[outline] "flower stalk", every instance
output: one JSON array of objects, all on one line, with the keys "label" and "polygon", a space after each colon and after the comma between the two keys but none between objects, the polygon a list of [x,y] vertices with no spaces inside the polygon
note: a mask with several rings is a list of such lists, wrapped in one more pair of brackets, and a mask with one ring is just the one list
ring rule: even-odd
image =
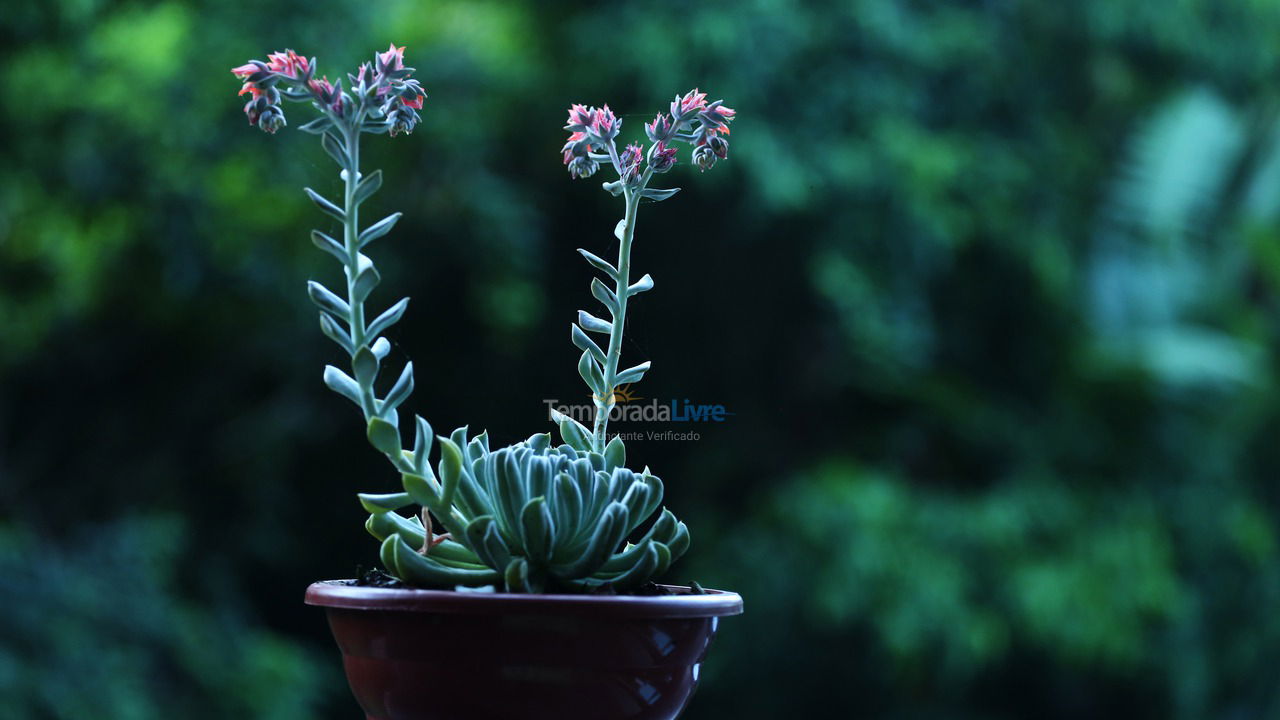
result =
[{"label": "flower stalk", "polygon": [[[603,183],[604,189],[624,199],[624,216],[615,229],[615,236],[620,243],[616,264],[611,264],[583,248],[577,251],[614,282],[611,290],[598,279],[592,280],[591,293],[611,313],[609,323],[580,309],[577,322],[571,326],[571,341],[583,352],[578,365],[579,373],[592,392],[595,413],[591,430],[564,415],[554,415],[563,433],[581,434],[594,452],[605,453],[611,444],[608,434],[609,417],[615,407],[618,387],[639,381],[652,365],[647,362],[619,371],[629,298],[652,288],[654,279],[646,273],[637,283],[631,284],[631,256],[640,202],[644,199],[659,201],[672,197],[680,188],[652,189],[647,186],[654,175],[667,172],[676,164],[676,150],[668,144],[683,141],[693,146],[691,159],[703,172],[727,157],[729,126],[737,113],[718,101],[707,103],[705,94],[695,89],[672,100],[669,114],[660,113],[644,128],[651,145],[646,153],[641,144],[630,144],[620,154],[615,143],[622,124],[606,104],[600,108],[572,104],[565,129],[571,133],[561,152],[572,178],[590,177],[606,161],[614,167],[619,180]],[[602,350],[587,333],[608,334],[607,350]]]}]

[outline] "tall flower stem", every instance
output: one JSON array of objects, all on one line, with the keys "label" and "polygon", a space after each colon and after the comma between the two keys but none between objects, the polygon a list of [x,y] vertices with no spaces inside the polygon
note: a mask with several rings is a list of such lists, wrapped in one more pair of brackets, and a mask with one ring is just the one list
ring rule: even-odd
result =
[{"label": "tall flower stem", "polygon": [[615,405],[616,382],[622,347],[630,282],[631,251],[637,219],[639,203],[642,193],[653,173],[652,168],[646,168],[637,186],[624,189],[625,211],[616,268],[617,272],[614,291],[617,302],[603,372],[607,397],[595,397],[596,412],[591,446],[594,451],[603,453],[608,441],[607,432],[609,417]]},{"label": "tall flower stem", "polygon": [[[368,346],[364,316],[364,303],[358,296],[355,285],[357,276],[359,251],[359,204],[356,198],[356,190],[360,179],[359,164],[359,121],[344,132],[345,157],[344,224],[344,248],[347,254],[347,261],[344,268],[347,284],[347,300],[350,310],[347,318],[353,346],[357,351]],[[360,382],[361,406],[366,422],[377,414],[375,398],[372,383]]]}]

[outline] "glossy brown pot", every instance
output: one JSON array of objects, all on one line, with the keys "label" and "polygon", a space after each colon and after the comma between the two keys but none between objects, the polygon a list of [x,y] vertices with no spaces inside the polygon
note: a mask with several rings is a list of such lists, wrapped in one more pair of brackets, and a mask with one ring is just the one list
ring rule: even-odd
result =
[{"label": "glossy brown pot", "polygon": [[369,720],[669,720],[680,715],[698,682],[700,666],[721,616],[742,614],[742,598],[735,593],[710,590],[695,596],[685,587],[663,586],[673,594],[656,596],[531,595],[358,587],[345,580],[311,584],[306,593],[306,604],[324,607],[343,658],[349,685]]}]

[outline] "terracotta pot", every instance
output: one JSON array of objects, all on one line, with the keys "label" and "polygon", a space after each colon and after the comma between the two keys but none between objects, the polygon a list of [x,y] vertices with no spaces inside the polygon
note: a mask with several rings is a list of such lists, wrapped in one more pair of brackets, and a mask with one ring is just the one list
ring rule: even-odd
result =
[{"label": "terracotta pot", "polygon": [[325,607],[332,631],[342,652],[349,685],[369,720],[666,720],[678,717],[696,688],[700,666],[721,616],[742,614],[742,598],[735,593],[710,590],[695,596],[686,587],[664,586],[672,595],[642,596],[535,595],[357,587],[344,580],[315,583],[307,589],[305,603]]}]

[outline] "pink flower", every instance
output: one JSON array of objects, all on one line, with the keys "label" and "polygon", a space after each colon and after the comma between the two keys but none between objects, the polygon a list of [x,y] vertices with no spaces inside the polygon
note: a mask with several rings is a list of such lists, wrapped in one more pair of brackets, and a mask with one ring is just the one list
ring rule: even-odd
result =
[{"label": "pink flower", "polygon": [[581,104],[573,104],[569,110],[568,118],[565,130],[569,129],[577,131],[583,130],[587,127],[592,125],[594,121],[594,109],[590,109]]},{"label": "pink flower", "polygon": [[575,156],[584,156],[594,150],[594,146],[590,142],[587,133],[583,132],[575,132],[571,134],[562,150],[564,157],[564,162],[567,166]]},{"label": "pink flower", "polygon": [[340,115],[343,113],[343,96],[340,80],[335,84],[329,82],[326,75],[318,79],[314,78],[308,81],[308,86],[318,102],[322,105],[327,105],[334,112]]},{"label": "pink flower", "polygon": [[296,79],[298,70],[295,60],[298,56],[290,50],[287,54],[284,52],[277,52],[271,53],[268,57],[268,69],[274,72],[291,78]]},{"label": "pink flower", "polygon": [[736,115],[736,111],[722,105],[723,100],[718,100],[708,106],[700,112],[699,117],[703,122],[711,128],[727,134],[729,133],[727,124],[732,121]]},{"label": "pink flower", "polygon": [[601,139],[607,141],[617,136],[621,124],[607,104],[594,112],[593,120],[590,126],[593,133]]},{"label": "pink flower", "polygon": [[674,132],[674,124],[670,116],[662,113],[658,113],[653,122],[645,125],[646,134],[650,140],[657,142],[662,142],[669,138]]},{"label": "pink flower", "polygon": [[381,72],[402,70],[404,68],[403,57],[405,47],[396,47],[392,42],[386,52],[378,53],[379,67],[379,71]]},{"label": "pink flower", "polygon": [[307,83],[312,92],[320,98],[324,104],[332,101],[334,93],[334,87],[327,79],[327,75],[320,78],[314,78]]},{"label": "pink flower", "polygon": [[682,97],[677,96],[673,102],[670,109],[672,115],[678,118],[685,115],[701,110],[706,107],[706,93],[698,92],[700,91],[696,88],[687,93]]},{"label": "pink flower", "polygon": [[263,69],[252,62],[231,69],[231,72],[237,77],[244,79],[246,79]]}]

